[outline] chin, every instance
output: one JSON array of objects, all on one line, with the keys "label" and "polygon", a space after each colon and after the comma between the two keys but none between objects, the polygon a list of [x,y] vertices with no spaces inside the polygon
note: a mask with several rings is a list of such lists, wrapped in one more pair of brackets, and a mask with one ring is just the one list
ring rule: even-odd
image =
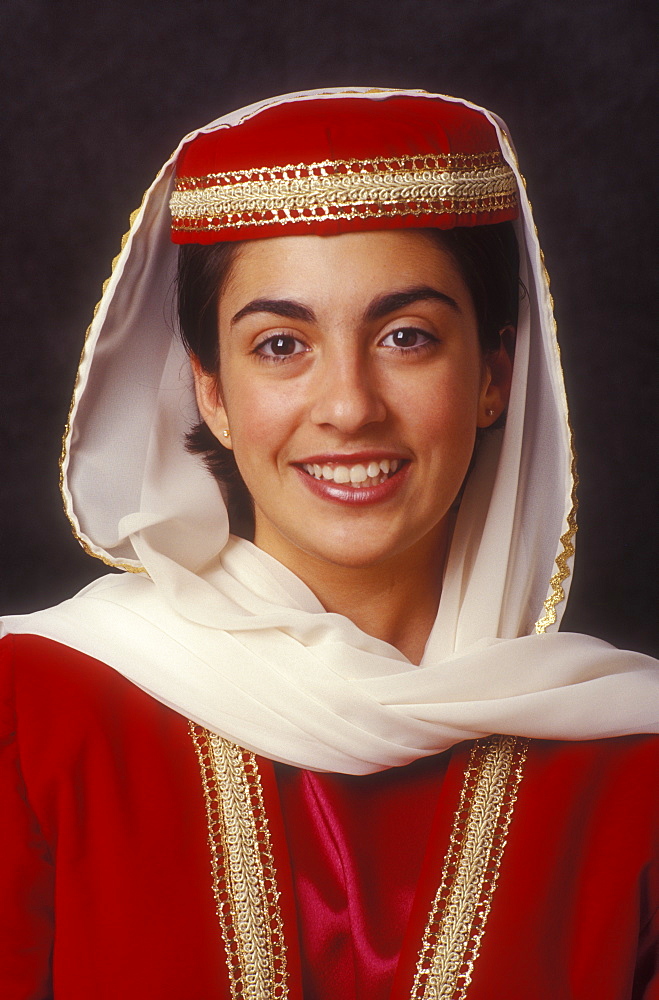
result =
[{"label": "chin", "polygon": [[413,553],[421,547],[435,548],[438,543],[433,529],[428,532],[422,533],[417,537],[391,540],[383,539],[383,531],[374,532],[372,538],[365,537],[361,534],[356,537],[344,536],[332,538],[330,534],[326,534],[322,546],[307,547],[298,543],[298,547],[317,562],[356,571],[365,570],[384,565]]},{"label": "chin", "polygon": [[356,570],[365,570],[385,563],[397,553],[374,551],[366,551],[356,552],[352,550],[334,550],[330,553],[324,552],[320,553],[316,552],[308,553],[319,561],[339,567]]},{"label": "chin", "polygon": [[304,523],[286,525],[257,517],[257,527],[254,543],[308,582],[310,574],[322,577],[323,566],[358,572],[380,567],[400,565],[401,572],[420,561],[424,563],[442,549],[446,528],[445,517],[438,516],[436,511],[412,524],[409,517],[376,517],[364,510],[359,516],[320,519],[313,532],[299,530]]}]

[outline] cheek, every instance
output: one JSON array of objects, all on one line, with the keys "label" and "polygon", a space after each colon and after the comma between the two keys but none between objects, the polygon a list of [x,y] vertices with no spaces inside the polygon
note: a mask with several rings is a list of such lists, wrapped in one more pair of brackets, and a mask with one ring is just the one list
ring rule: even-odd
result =
[{"label": "cheek", "polygon": [[246,379],[235,382],[241,388],[233,393],[229,387],[226,398],[227,413],[230,425],[235,456],[239,466],[247,468],[269,454],[275,454],[285,447],[299,421],[299,405],[295,394],[273,380]]},{"label": "cheek", "polygon": [[472,444],[475,437],[478,414],[480,391],[480,373],[470,368],[465,371],[447,371],[438,373],[421,385],[417,384],[404,402],[411,419],[416,423],[420,437],[425,440],[430,447],[441,444],[442,450],[459,451]]}]

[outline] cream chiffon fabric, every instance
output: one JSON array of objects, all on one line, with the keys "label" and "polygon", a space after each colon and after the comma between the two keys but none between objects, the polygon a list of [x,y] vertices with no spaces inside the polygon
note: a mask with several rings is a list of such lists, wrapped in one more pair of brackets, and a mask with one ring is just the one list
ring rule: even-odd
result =
[{"label": "cream chiffon fabric", "polygon": [[[594,638],[556,632],[568,586],[572,548],[572,459],[566,403],[549,291],[530,208],[504,124],[480,108],[497,129],[503,153],[518,177],[522,215],[517,225],[526,295],[521,304],[511,401],[505,430],[486,435],[461,503],[448,560],[440,608],[420,666],[414,666],[394,648],[361,632],[348,618],[326,613],[311,591],[287,569],[248,542],[229,537],[227,512],[214,480],[183,446],[183,435],[198,418],[186,356],[175,335],[172,293],[177,249],[170,243],[168,203],[178,150],[197,133],[187,137],[156,178],[135,217],[91,327],[81,361],[65,444],[63,496],[75,532],[87,551],[128,572],[102,577],[69,601],[47,611],[4,619],[4,631],[44,635],[104,661],[162,702],[217,733],[272,759],[319,770],[366,774],[444,750],[459,741],[498,732],[542,738],[580,739],[659,731],[659,673],[652,658],[618,650]],[[201,131],[232,127],[267,106],[285,101],[343,97],[380,101],[394,93],[354,89],[296,94],[257,104],[211,123]]]}]

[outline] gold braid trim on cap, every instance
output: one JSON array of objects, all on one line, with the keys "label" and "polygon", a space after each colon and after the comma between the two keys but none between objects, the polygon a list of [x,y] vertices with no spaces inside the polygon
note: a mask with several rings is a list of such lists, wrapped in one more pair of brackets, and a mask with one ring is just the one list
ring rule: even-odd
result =
[{"label": "gold braid trim on cap", "polygon": [[214,897],[226,953],[232,1000],[284,1000],[288,995],[288,968],[276,875],[259,771],[255,755],[191,722],[189,727],[200,765],[206,804]]},{"label": "gold braid trim on cap", "polygon": [[469,987],[492,902],[529,742],[506,736],[496,736],[475,744],[465,776],[440,883],[428,919],[417,964],[410,1000],[463,1000]]},{"label": "gold braid trim on cap", "polygon": [[250,225],[264,226],[280,223],[409,215],[482,213],[517,207],[515,174],[497,151],[483,154],[452,154],[366,161],[332,161],[239,171],[195,177],[178,177],[170,202],[174,231],[213,231]]}]

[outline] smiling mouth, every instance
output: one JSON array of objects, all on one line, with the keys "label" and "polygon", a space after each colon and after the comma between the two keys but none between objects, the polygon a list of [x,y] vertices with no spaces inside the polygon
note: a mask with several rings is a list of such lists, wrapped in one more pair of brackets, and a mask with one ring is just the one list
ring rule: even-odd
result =
[{"label": "smiling mouth", "polygon": [[400,459],[384,459],[379,461],[361,462],[353,465],[333,464],[318,464],[302,463],[299,467],[312,478],[323,482],[360,489],[382,485],[396,473],[404,463]]}]

